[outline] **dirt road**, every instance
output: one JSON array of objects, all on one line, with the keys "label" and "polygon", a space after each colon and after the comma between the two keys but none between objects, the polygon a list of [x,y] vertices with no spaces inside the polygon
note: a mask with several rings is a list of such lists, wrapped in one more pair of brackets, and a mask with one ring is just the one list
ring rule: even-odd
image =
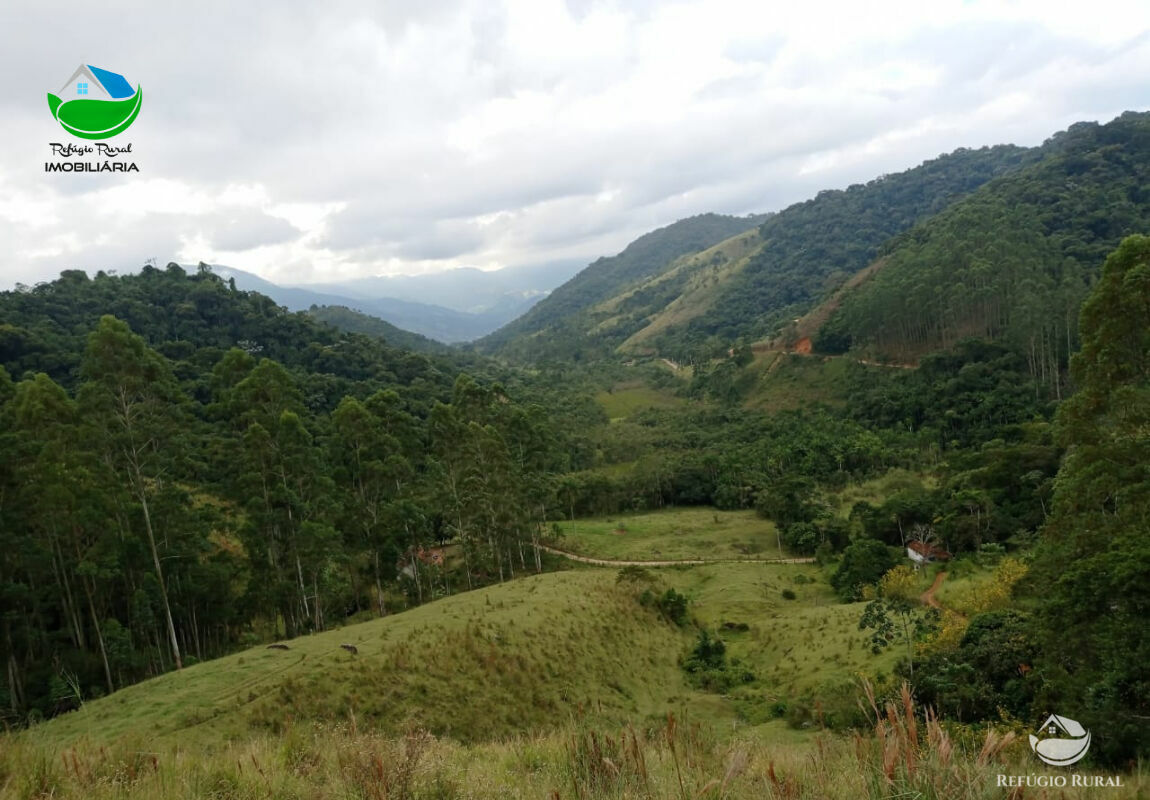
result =
[{"label": "dirt road", "polygon": [[937,609],[942,609],[941,605],[935,596],[936,591],[940,588],[947,576],[947,572],[941,571],[936,576],[931,586],[926,592],[922,594],[920,599],[924,604]]},{"label": "dirt road", "polygon": [[815,558],[739,559],[693,559],[671,560],[620,560],[600,559],[579,555],[545,545],[540,545],[541,549],[552,554],[578,562],[601,566],[639,566],[652,567],[686,565],[701,565],[723,563],[801,564],[814,562]]}]

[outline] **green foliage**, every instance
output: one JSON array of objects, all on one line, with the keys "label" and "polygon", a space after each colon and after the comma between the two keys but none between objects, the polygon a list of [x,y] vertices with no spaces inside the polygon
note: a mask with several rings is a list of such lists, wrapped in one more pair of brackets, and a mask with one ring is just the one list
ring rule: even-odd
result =
[{"label": "green foliage", "polygon": [[[569,450],[551,424],[575,404],[542,407],[515,399],[499,382],[459,374],[459,362],[396,351],[364,336],[341,334],[302,315],[287,314],[259,295],[234,291],[204,267],[191,276],[172,265],[123,278],[74,272],[30,290],[0,293],[0,310],[6,322],[0,381],[0,654],[7,671],[4,722],[17,723],[66,711],[74,697],[108,693],[146,676],[225,653],[244,643],[326,629],[347,619],[543,568],[535,544],[552,502],[552,475],[569,464]],[[548,394],[520,375],[514,385],[529,397]],[[101,309],[123,310],[140,330]],[[13,386],[7,369],[23,377]]]},{"label": "green foliage", "polygon": [[654,577],[650,570],[637,565],[628,565],[623,567],[617,572],[616,583],[628,583],[632,584],[643,583],[649,583],[653,581]]},{"label": "green foliage", "polygon": [[879,583],[879,598],[868,603],[859,621],[859,630],[871,630],[870,643],[876,654],[897,643],[901,643],[905,648],[907,668],[910,676],[914,676],[914,644],[938,626],[939,612],[932,608],[926,609],[919,603],[917,577],[907,565],[900,565],[884,574]]},{"label": "green foliage", "polygon": [[840,351],[848,345],[882,358],[905,360],[949,345],[966,336],[994,337],[1010,343],[1025,359],[1028,373],[1055,395],[1062,391],[1065,364],[1078,343],[1078,311],[1099,262],[1127,235],[1150,229],[1150,195],[1144,189],[1150,181],[1150,114],[1128,112],[1106,124],[1080,123],[1050,139],[1034,153],[1038,161],[988,184],[891,243],[884,254],[884,267],[847,297],[819,343]]},{"label": "green foliage", "polygon": [[1015,610],[1002,610],[976,615],[971,619],[956,651],[933,654],[919,664],[916,686],[921,700],[942,713],[960,720],[993,719],[1002,709],[1015,716],[1025,718],[1030,712],[1033,699],[1041,678],[1032,668],[1037,652],[1031,621],[1026,614]]},{"label": "green foliage", "polygon": [[737,685],[753,682],[755,676],[737,662],[728,658],[727,649],[724,642],[704,628],[699,632],[695,645],[682,662],[682,666],[693,686],[707,691],[724,692]]},{"label": "green foliage", "polygon": [[1145,589],[1150,583],[1150,547],[1145,533],[1150,511],[1150,443],[1145,436],[1150,404],[1150,237],[1128,237],[1105,262],[1101,278],[1081,312],[1082,351],[1072,359],[1072,373],[1081,389],[1059,409],[1056,432],[1069,449],[1055,483],[1053,510],[1031,572],[1031,593],[1035,602],[1044,684],[1039,700],[1059,708],[1072,708],[1084,725],[1104,728],[1108,735],[1099,738],[1095,756],[1112,764],[1124,761],[1150,749],[1150,734],[1144,721],[1150,714],[1150,629],[1146,624],[1150,609]]},{"label": "green foliage", "polygon": [[640,597],[640,602],[645,605],[653,606],[665,619],[679,627],[686,625],[688,618],[688,598],[683,594],[678,592],[673,588],[669,588],[658,594],[647,588]]},{"label": "green foliage", "polygon": [[1019,168],[1034,157],[1024,149],[1009,145],[975,150],[961,149],[898,174],[882,176],[864,185],[854,185],[843,191],[823,191],[811,200],[796,204],[767,219],[759,229],[765,245],[753,256],[748,266],[724,287],[723,295],[712,311],[689,322],[681,336],[699,338],[712,334],[731,342],[739,336],[760,337],[791,315],[793,310],[813,300],[873,260],[886,240],[936,213],[993,178]]},{"label": "green foliage", "polygon": [[[526,314],[476,343],[481,350],[534,362],[562,359],[578,362],[605,355],[609,351],[601,337],[587,334],[594,323],[587,324],[583,317],[591,307],[619,293],[640,280],[664,272],[677,257],[703,250],[723,240],[752,228],[761,221],[762,217],[743,218],[706,214],[682,220],[640,237],[616,256],[598,259],[572,279],[535,305]],[[614,333],[609,341],[618,342],[635,330],[633,326]]]},{"label": "green foliage", "polygon": [[870,426],[896,428],[914,433],[920,443],[943,449],[966,448],[1005,436],[1018,438],[1021,424],[1050,415],[1051,407],[1045,393],[1037,388],[1022,356],[1004,344],[967,338],[946,351],[937,352],[923,358],[918,368],[912,371],[875,369],[857,365],[849,372],[851,401],[849,411],[852,418]]},{"label": "green foliage", "polygon": [[895,565],[896,561],[889,548],[880,541],[863,538],[855,541],[846,548],[836,570],[831,579],[831,585],[845,602],[851,602],[862,598],[863,587],[877,583],[880,578]]}]

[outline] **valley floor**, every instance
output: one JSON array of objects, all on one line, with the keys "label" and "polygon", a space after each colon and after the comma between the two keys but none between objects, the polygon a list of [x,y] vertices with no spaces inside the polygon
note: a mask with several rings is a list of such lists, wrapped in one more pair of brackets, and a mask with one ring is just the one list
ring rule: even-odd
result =
[{"label": "valley floor", "polygon": [[[775,558],[773,528],[752,515],[703,509],[673,510],[567,524],[564,545],[584,552],[649,558],[607,558],[563,552],[569,569],[530,576],[439,600],[396,615],[286,642],[286,649],[256,648],[137,684],[28,731],[0,738],[0,797],[177,798],[714,798],[1004,797],[997,775],[1040,773],[1021,731],[980,732],[924,721],[908,695],[882,710],[868,709],[872,732],[844,735],[821,729],[825,714],[857,713],[856,700],[867,684],[859,677],[890,674],[894,654],[873,655],[857,625],[863,604],[838,603],[821,568],[807,559]],[[723,638],[732,665],[749,676],[718,692],[694,684],[681,665],[703,629]],[[688,597],[689,620],[682,628],[666,620],[645,598],[669,591]],[[1107,797],[1138,797],[1150,790],[1148,776],[1136,772]],[[1037,789],[1011,797],[1088,797],[1090,792]],[[942,572],[921,578],[928,603],[942,584]],[[664,552],[683,558],[651,560]],[[962,584],[978,586],[976,574]]]}]

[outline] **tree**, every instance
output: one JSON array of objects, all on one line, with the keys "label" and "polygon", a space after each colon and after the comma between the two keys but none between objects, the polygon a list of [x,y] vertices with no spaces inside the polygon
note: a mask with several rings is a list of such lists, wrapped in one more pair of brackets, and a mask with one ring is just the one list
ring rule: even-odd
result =
[{"label": "tree", "polygon": [[1145,535],[1150,519],[1150,442],[1145,433],[1150,422],[1150,236],[1131,236],[1106,260],[1100,279],[1081,311],[1082,350],[1071,361],[1071,372],[1080,390],[1060,407],[1056,422],[1057,437],[1068,449],[1055,483],[1053,507],[1031,572],[1045,685],[1039,700],[1074,714],[1088,727],[1102,726],[1107,737],[1098,737],[1097,756],[1111,763],[1132,759],[1150,750],[1150,690],[1150,595],[1150,542]]},{"label": "tree", "polygon": [[81,370],[86,382],[81,391],[81,402],[103,438],[107,458],[113,469],[119,472],[141,509],[144,528],[162,601],[173,658],[177,669],[182,668],[182,659],[159,551],[150,501],[156,489],[164,481],[170,462],[168,444],[180,431],[179,413],[180,393],[167,363],[123,322],[106,314],[90,337]]},{"label": "tree", "polygon": [[914,677],[914,642],[926,633],[937,620],[937,613],[932,609],[925,612],[918,599],[918,581],[914,572],[904,564],[889,570],[879,581],[879,597],[866,605],[859,623],[859,630],[873,629],[871,637],[872,647],[876,653],[898,642],[904,643],[910,676]]},{"label": "tree", "polygon": [[876,539],[857,539],[845,549],[839,565],[831,579],[831,584],[845,602],[852,602],[861,598],[863,587],[875,583],[888,571],[895,566],[895,559],[886,545]]},{"label": "tree", "polygon": [[[388,537],[387,521],[389,506],[402,496],[413,470],[402,454],[399,441],[387,432],[388,421],[354,398],[345,397],[333,414],[332,460],[338,467],[336,478],[342,490],[345,529],[358,533],[357,546],[365,547],[370,553],[377,603],[380,616],[385,614],[380,555],[385,548]],[[384,411],[381,398],[368,404]]]}]

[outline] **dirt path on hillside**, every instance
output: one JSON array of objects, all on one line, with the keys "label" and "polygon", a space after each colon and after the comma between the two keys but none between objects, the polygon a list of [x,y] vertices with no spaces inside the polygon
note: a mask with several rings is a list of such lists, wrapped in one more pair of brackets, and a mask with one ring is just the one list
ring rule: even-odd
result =
[{"label": "dirt path on hillside", "polygon": [[907,369],[916,369],[917,365],[913,364],[893,362],[881,362],[864,359],[856,359],[857,363],[868,366],[872,366],[888,368]]},{"label": "dirt path on hillside", "polygon": [[651,567],[685,565],[701,565],[725,563],[797,564],[812,563],[816,560],[812,557],[800,558],[755,559],[693,559],[671,560],[621,560],[601,559],[578,555],[573,553],[545,545],[539,545],[540,549],[555,555],[577,562],[601,566],[644,566]]},{"label": "dirt path on hillside", "polygon": [[936,609],[942,609],[941,605],[935,596],[935,594],[947,577],[947,571],[941,571],[936,576],[932,584],[928,590],[921,595],[921,599],[922,603]]}]

